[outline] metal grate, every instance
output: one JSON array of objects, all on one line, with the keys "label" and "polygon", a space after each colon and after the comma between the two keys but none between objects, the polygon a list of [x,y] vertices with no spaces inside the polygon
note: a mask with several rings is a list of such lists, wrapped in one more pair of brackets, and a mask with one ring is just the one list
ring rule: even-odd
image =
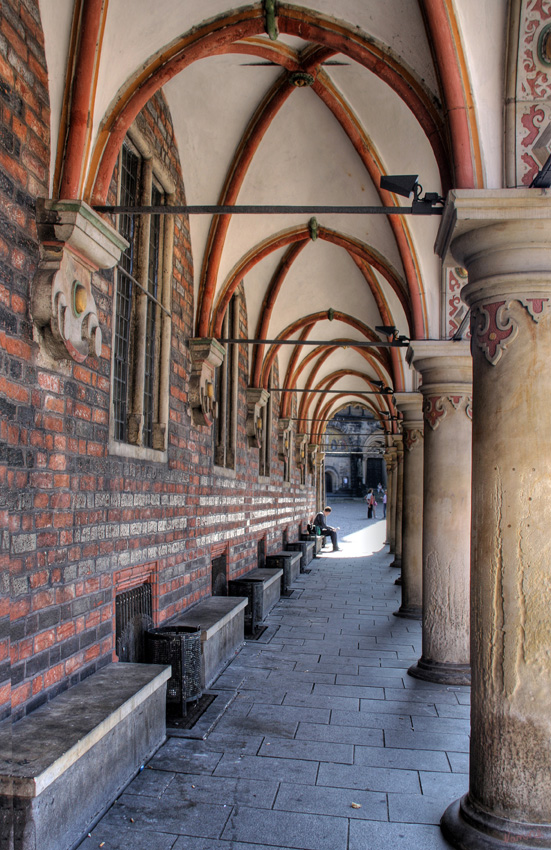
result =
[{"label": "metal grate", "polygon": [[[113,397],[115,440],[127,441],[128,425],[127,410],[132,310],[133,287],[132,278],[135,272],[135,219],[133,215],[122,213],[119,220],[119,229],[124,238],[128,240],[129,246],[121,257],[117,278],[116,319],[114,349]],[[121,161],[121,184],[120,193],[121,203],[137,203],[140,159],[125,145],[122,150]]]},{"label": "metal grate", "polygon": [[150,663],[168,665],[172,666],[172,674],[167,683],[167,713],[186,716],[188,702],[196,701],[202,696],[201,677],[201,627],[179,626],[168,626],[151,630],[146,634],[147,650],[147,659]]},{"label": "metal grate", "polygon": [[123,592],[116,596],[115,605],[116,633],[116,651],[119,661],[130,662],[145,662],[145,650],[144,637],[146,630],[153,626],[152,611],[152,591],[151,584],[145,583],[139,586]]},{"label": "metal grate", "polygon": [[224,554],[212,560],[211,571],[212,575],[211,576],[211,594],[214,596],[224,596],[228,595],[227,586],[226,559],[226,555]]}]

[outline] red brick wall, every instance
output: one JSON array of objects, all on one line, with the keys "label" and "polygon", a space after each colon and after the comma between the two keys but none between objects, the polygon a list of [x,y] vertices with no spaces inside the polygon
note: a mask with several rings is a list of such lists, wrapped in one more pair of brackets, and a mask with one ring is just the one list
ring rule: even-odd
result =
[{"label": "red brick wall", "polygon": [[[238,575],[256,565],[257,539],[267,537],[267,553],[279,549],[283,528],[289,526],[291,540],[314,508],[312,490],[298,487],[299,471],[294,469],[292,484],[283,484],[282,464],[277,458],[277,405],[272,430],[272,476],[268,485],[258,483],[258,450],[247,448],[246,425],[247,349],[240,347],[238,434],[235,477],[223,476],[214,470],[211,429],[193,427],[187,398],[190,357],[186,342],[193,334],[193,290],[191,248],[186,221],[176,220],[173,280],[173,314],[168,464],[152,463],[108,454],[112,320],[114,279],[112,271],[95,277],[95,294],[104,342],[101,358],[88,358],[82,366],[68,361],[56,366],[43,357],[29,315],[29,295],[38,257],[34,216],[34,198],[48,195],[49,114],[44,55],[36,0],[3,0],[7,13],[1,22],[0,63],[1,76],[0,219],[0,516],[5,533],[0,539],[0,562],[5,580],[8,563],[11,571],[11,623],[8,638],[7,617],[8,590],[6,581],[0,588],[0,718],[9,712],[10,698],[7,658],[11,648],[11,710],[15,720],[114,658],[114,597],[117,588],[146,580],[154,582],[155,618],[161,623],[210,592],[211,548],[223,542],[227,547],[230,575]],[[177,185],[176,203],[186,200],[167,102],[160,93],[146,106],[138,120],[141,131],[150,138]],[[247,336],[246,306],[243,299],[241,326]]]},{"label": "red brick wall", "polygon": [[[34,215],[35,196],[48,194],[49,159],[49,102],[47,90],[47,76],[39,14],[35,1],[4,0],[0,17],[0,460],[0,520],[3,531],[0,541],[0,566],[3,572],[0,593],[0,719],[10,711],[10,689],[8,608],[9,594],[7,572],[10,565],[14,595],[12,613],[16,621],[23,611],[28,619],[35,617],[30,597],[31,579],[27,572],[29,549],[38,537],[30,513],[41,508],[35,501],[33,478],[37,475],[39,447],[33,436],[34,415],[33,406],[39,391],[33,351],[32,328],[28,313],[28,293],[38,256]],[[34,636],[22,631],[20,644],[12,645],[14,662],[34,652]],[[29,671],[24,688],[16,694],[31,701],[34,693],[45,686]],[[9,562],[10,534],[22,541]]]}]

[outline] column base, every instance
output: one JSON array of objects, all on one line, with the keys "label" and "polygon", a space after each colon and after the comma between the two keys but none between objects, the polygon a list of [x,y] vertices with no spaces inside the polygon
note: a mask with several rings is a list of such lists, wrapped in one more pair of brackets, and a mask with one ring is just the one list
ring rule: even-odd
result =
[{"label": "column base", "polygon": [[399,610],[392,614],[397,617],[411,619],[415,619],[419,620],[422,619],[422,606],[406,606],[402,605]]},{"label": "column base", "polygon": [[402,560],[401,556],[395,555],[395,559],[394,560],[390,565],[390,567],[395,568],[401,568],[402,566]]},{"label": "column base", "polygon": [[408,669],[408,674],[413,677],[441,684],[462,685],[471,685],[471,672],[469,664],[459,664],[443,662],[438,662],[422,657],[417,663]]},{"label": "column base", "polygon": [[529,850],[529,848],[551,848],[551,824],[540,824],[524,823],[494,816],[478,808],[467,794],[447,807],[441,819],[441,830],[447,840],[454,846],[463,850],[501,850],[506,847],[510,850]]}]

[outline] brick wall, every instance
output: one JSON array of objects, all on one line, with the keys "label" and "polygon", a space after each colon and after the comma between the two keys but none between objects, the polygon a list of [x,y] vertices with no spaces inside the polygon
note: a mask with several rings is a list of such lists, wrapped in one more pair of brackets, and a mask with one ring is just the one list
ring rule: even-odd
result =
[{"label": "brick wall", "polygon": [[[112,271],[95,276],[95,294],[104,342],[101,357],[55,365],[44,357],[29,315],[29,293],[38,258],[33,199],[48,195],[49,121],[46,68],[36,0],[4,0],[5,13],[0,26],[1,115],[0,192],[0,517],[4,531],[0,540],[0,719],[11,710],[15,720],[114,658],[114,598],[117,589],[145,580],[154,582],[155,620],[163,622],[210,592],[211,547],[225,545],[231,575],[237,576],[256,565],[257,541],[266,536],[268,552],[279,549],[283,529],[289,527],[290,540],[314,509],[313,491],[299,486],[299,471],[294,469],[291,483],[283,484],[283,467],[277,456],[277,404],[272,429],[272,475],[268,485],[258,483],[258,450],[247,448],[246,427],[247,348],[240,347],[238,434],[235,476],[223,476],[213,466],[212,430],[192,426],[187,395],[191,359],[186,342],[193,334],[193,289],[191,247],[186,220],[176,220],[173,278],[173,312],[168,463],[160,464],[108,454],[112,322],[114,279]],[[147,105],[137,120],[142,133],[150,138],[177,185],[176,203],[186,202],[167,102],[160,93]],[[8,564],[11,577],[11,623],[8,627]],[[242,298],[241,329],[247,335],[246,304]],[[8,649],[11,653],[11,683],[8,674]]]},{"label": "brick wall", "polygon": [[[48,194],[49,160],[49,102],[47,90],[47,76],[39,14],[35,1],[4,0],[0,17],[0,462],[0,518],[2,530],[0,541],[0,566],[2,570],[0,605],[0,718],[10,711],[9,640],[8,616],[9,592],[7,572],[10,565],[15,596],[12,611],[16,623],[22,613],[38,622],[38,609],[34,609],[26,589],[32,585],[27,572],[29,561],[36,563],[35,552],[41,532],[29,513],[40,510],[40,503],[35,504],[34,479],[38,474],[40,445],[33,436],[34,406],[39,389],[31,324],[28,313],[28,293],[38,256],[34,215],[34,197]],[[34,653],[34,637],[23,633],[21,645],[12,645],[15,662]],[[23,690],[18,691],[19,696],[32,702],[33,692],[44,687],[44,681],[36,682],[31,666]],[[10,533],[14,542],[10,561]]]}]

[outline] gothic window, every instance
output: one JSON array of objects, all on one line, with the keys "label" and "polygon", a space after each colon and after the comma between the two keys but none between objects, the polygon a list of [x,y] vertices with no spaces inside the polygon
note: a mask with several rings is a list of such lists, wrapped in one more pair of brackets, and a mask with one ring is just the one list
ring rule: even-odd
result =
[{"label": "gothic window", "polygon": [[270,373],[268,384],[268,388],[269,397],[266,403],[261,409],[262,426],[261,437],[261,443],[259,449],[259,475],[266,478],[270,477],[271,471],[271,455],[272,433],[272,394],[271,390],[272,380],[272,374]]},{"label": "gothic window", "polygon": [[[117,271],[113,347],[111,449],[118,454],[123,446],[134,446],[136,451],[121,453],[147,456],[166,449],[166,429],[168,414],[168,373],[170,340],[171,254],[173,223],[172,216],[121,213],[117,226],[130,245],[122,255]],[[144,157],[128,138],[123,145],[119,161],[118,203],[122,206],[154,205],[161,206],[167,204],[167,193],[156,173],[153,158]]]},{"label": "gothic window", "polygon": [[[215,371],[215,392],[217,404],[217,409],[214,427],[214,462],[218,466],[230,469],[235,469],[235,455],[237,420],[238,364],[239,349],[237,344],[225,343],[226,352],[222,363]],[[229,339],[239,339],[239,298],[234,295],[229,304],[224,320],[222,332],[222,338]]]}]

